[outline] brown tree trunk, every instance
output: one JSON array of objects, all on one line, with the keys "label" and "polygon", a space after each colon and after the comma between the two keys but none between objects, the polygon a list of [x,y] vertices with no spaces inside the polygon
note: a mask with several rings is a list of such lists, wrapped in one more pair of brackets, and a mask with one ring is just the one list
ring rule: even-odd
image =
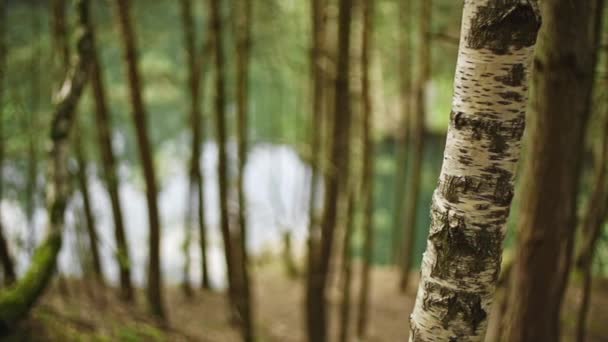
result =
[{"label": "brown tree trunk", "polygon": [[362,80],[361,86],[363,105],[362,120],[363,158],[362,183],[363,219],[362,223],[363,237],[363,255],[361,277],[361,285],[358,306],[357,336],[361,339],[365,338],[369,317],[369,299],[371,284],[371,266],[373,262],[373,253],[374,237],[373,226],[374,204],[374,143],[372,137],[373,107],[372,103],[370,75],[371,63],[371,56],[373,49],[373,41],[375,4],[374,0],[363,0],[363,27],[361,68]]},{"label": "brown tree trunk", "polygon": [[422,0],[420,17],[418,59],[419,67],[419,74],[415,86],[414,112],[415,116],[412,121],[412,165],[407,194],[403,235],[402,273],[400,283],[400,288],[402,292],[406,291],[408,285],[411,266],[415,235],[416,231],[417,215],[421,185],[421,177],[425,135],[426,99],[427,88],[431,75],[431,48],[430,29],[432,14],[432,0]]},{"label": "brown tree trunk", "polygon": [[[206,238],[207,230],[205,220],[204,191],[204,184],[200,161],[204,139],[204,125],[201,111],[204,92],[202,88],[204,81],[208,60],[210,47],[210,39],[206,39],[203,45],[203,50],[200,56],[196,48],[196,38],[194,20],[192,13],[192,0],[181,0],[181,6],[185,48],[187,56],[188,74],[188,86],[190,105],[190,113],[189,120],[192,132],[191,148],[192,152],[189,164],[189,189],[188,202],[196,203],[196,214],[199,233],[199,247],[201,255],[201,288],[209,290],[210,286],[207,264]],[[189,251],[190,240],[191,220],[192,207],[188,207],[186,220],[187,238],[184,242],[186,251]],[[186,266],[185,279],[185,287],[190,289],[188,265]],[[185,256],[189,260],[189,252]]]},{"label": "brown tree trunk", "polygon": [[238,155],[237,184],[239,210],[238,214],[239,230],[239,274],[238,307],[241,319],[243,340],[249,342],[254,340],[253,310],[251,304],[250,277],[248,263],[246,218],[247,210],[244,176],[248,147],[248,136],[247,132],[248,124],[249,65],[250,61],[252,14],[252,0],[243,0],[235,3],[236,13],[235,17],[236,23],[236,56],[237,114],[237,140],[238,146],[237,151]]},{"label": "brown tree trunk", "polygon": [[347,342],[350,338],[351,296],[352,288],[352,259],[351,240],[353,232],[354,223],[353,222],[353,215],[356,201],[355,196],[355,187],[352,181],[354,177],[351,176],[351,185],[346,200],[347,202],[345,211],[346,213],[344,223],[345,226],[342,255],[342,263],[343,261],[341,278],[342,282],[342,301],[340,307],[340,311],[339,342]]},{"label": "brown tree trunk", "polygon": [[[9,249],[7,241],[4,235],[4,229],[2,223],[2,218],[0,212],[0,261],[2,265],[5,286],[11,285],[16,279],[14,265]],[[6,44],[6,0],[0,0],[0,103],[3,103],[4,95],[4,81],[6,62],[6,55],[7,51]],[[3,196],[3,171],[4,153],[5,151],[4,146],[5,141],[3,127],[2,123],[4,122],[3,113],[3,106],[0,105],[0,200]]]},{"label": "brown tree trunk", "polygon": [[392,256],[394,264],[401,265],[403,258],[403,213],[405,209],[404,203],[406,191],[408,146],[410,134],[411,101],[411,47],[411,0],[403,0],[399,2],[399,12],[400,30],[399,34],[400,74],[400,99],[401,121],[396,142],[397,164],[395,183],[395,194],[392,239]]},{"label": "brown tree trunk", "polygon": [[15,327],[18,321],[26,316],[47,287],[55,269],[56,262],[62,243],[62,234],[64,223],[64,214],[69,195],[67,159],[69,150],[69,135],[74,120],[75,110],[88,78],[89,70],[90,43],[88,0],[78,0],[79,23],[80,29],[78,39],[78,59],[74,67],[69,71],[61,89],[57,94],[55,107],[53,112],[49,140],[50,138],[49,164],[46,189],[49,221],[47,236],[40,246],[36,250],[29,269],[23,277],[13,286],[0,292],[0,335]]},{"label": "brown tree trunk", "polygon": [[78,166],[77,175],[78,183],[83,201],[83,205],[86,222],[87,235],[88,237],[93,269],[98,284],[103,285],[104,283],[104,275],[101,263],[98,245],[98,237],[95,219],[90,199],[90,194],[87,177],[86,166],[87,166],[80,136],[80,132],[75,132],[74,147]]},{"label": "brown tree trunk", "polygon": [[224,251],[227,273],[229,297],[231,313],[238,316],[238,308],[236,305],[237,288],[235,282],[235,270],[233,238],[229,223],[228,202],[228,164],[226,146],[227,133],[226,124],[226,114],[225,107],[226,103],[225,86],[225,63],[223,49],[223,32],[221,14],[222,0],[209,0],[211,33],[213,35],[214,47],[215,85],[215,93],[214,104],[218,154],[218,182],[220,209],[220,224],[222,236],[224,244]]},{"label": "brown tree trunk", "polygon": [[312,93],[312,109],[310,132],[311,148],[310,152],[311,164],[311,173],[309,201],[309,217],[306,285],[305,302],[306,320],[308,335],[313,336],[312,330],[315,326],[317,317],[312,314],[316,308],[316,303],[311,292],[318,281],[315,265],[317,265],[320,252],[321,234],[317,217],[316,202],[318,191],[318,180],[321,173],[323,130],[324,89],[325,81],[322,66],[322,59],[324,35],[324,22],[323,17],[325,0],[311,0],[311,24],[312,28],[311,41],[310,70]]},{"label": "brown tree trunk", "polygon": [[116,0],[117,17],[124,49],[124,57],[127,68],[127,73],[130,91],[132,111],[136,134],[146,187],[146,197],[148,208],[149,230],[149,258],[147,292],[147,297],[151,312],[159,318],[164,319],[165,314],[163,305],[161,272],[160,265],[160,223],[157,199],[158,194],[152,153],[147,130],[147,116],[142,97],[142,87],[137,62],[137,51],[134,31],[131,23],[130,12],[131,0]]},{"label": "brown tree trunk", "polygon": [[352,0],[339,0],[338,33],[337,37],[338,51],[337,68],[335,84],[334,118],[333,127],[333,141],[330,154],[331,167],[326,174],[324,210],[321,226],[321,238],[320,255],[309,272],[315,272],[310,276],[314,278],[307,293],[310,303],[307,314],[307,322],[309,323],[308,336],[309,341],[322,342],[327,340],[328,333],[326,289],[329,275],[329,263],[331,259],[340,197],[345,195],[346,185],[346,178],[341,173],[347,174],[349,167],[349,143],[351,114],[350,93],[350,71],[350,39],[352,8]]},{"label": "brown tree trunk", "polygon": [[510,326],[505,339],[510,342],[531,341],[560,341],[560,311],[571,262],[576,222],[577,197],[584,135],[589,114],[591,92],[593,80],[593,22],[595,7],[592,1],[580,2],[573,4],[557,0],[540,1],[543,18],[543,27],[540,32],[538,49],[534,62],[535,67],[531,122],[528,129],[529,145],[527,165],[523,173],[519,223],[518,248],[514,266],[509,318]]},{"label": "brown tree trunk", "polygon": [[117,248],[116,255],[116,259],[119,270],[120,286],[120,297],[127,301],[134,300],[133,289],[131,278],[131,263],[124,223],[119,188],[119,182],[117,170],[117,163],[112,143],[112,139],[110,118],[110,114],[107,102],[101,62],[97,50],[96,36],[93,23],[91,27],[92,44],[91,49],[91,62],[92,66],[91,75],[91,87],[95,108],[94,112],[97,131],[97,135],[99,151],[103,168],[103,177],[107,187],[110,199],[113,217],[115,239]]}]

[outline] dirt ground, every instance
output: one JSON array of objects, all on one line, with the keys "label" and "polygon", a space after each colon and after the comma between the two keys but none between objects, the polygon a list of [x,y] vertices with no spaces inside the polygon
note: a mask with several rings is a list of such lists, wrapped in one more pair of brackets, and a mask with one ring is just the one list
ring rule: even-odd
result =
[{"label": "dirt ground", "polygon": [[[141,293],[136,305],[125,305],[117,300],[112,290],[103,290],[92,284],[74,280],[60,280],[55,283],[34,311],[32,318],[22,323],[8,341],[185,341],[226,342],[239,341],[238,331],[229,323],[225,296],[219,292],[199,292],[188,299],[179,288],[167,288],[165,300],[169,318],[168,326],[159,324],[145,313],[144,297]],[[303,296],[302,279],[288,279],[282,269],[276,265],[271,264],[255,269],[255,308],[257,333],[260,342],[289,342],[304,341]],[[375,268],[373,272],[369,328],[367,341],[406,341],[408,334],[408,317],[413,305],[417,280],[414,276],[406,295],[397,292],[398,274],[393,268]],[[592,300],[593,306],[590,315],[589,341],[608,341],[608,282],[597,281]],[[571,341],[571,331],[574,325],[572,308],[576,305],[579,296],[578,289],[571,289],[567,297],[564,313],[564,341]],[[337,306],[340,300],[339,290],[333,290],[330,295],[332,304],[330,325],[335,336],[338,319]],[[355,342],[354,326],[357,316],[356,307],[352,307],[351,340]],[[354,281],[352,293],[356,296],[359,289],[359,283]]]}]

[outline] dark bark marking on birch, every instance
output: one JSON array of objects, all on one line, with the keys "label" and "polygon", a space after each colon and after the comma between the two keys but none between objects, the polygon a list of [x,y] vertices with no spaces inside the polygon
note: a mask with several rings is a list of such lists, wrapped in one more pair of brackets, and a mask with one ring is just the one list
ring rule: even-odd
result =
[{"label": "dark bark marking on birch", "polygon": [[[427,310],[431,310],[435,307],[438,312],[446,312],[441,319],[444,328],[447,328],[451,322],[460,316],[463,322],[467,324],[471,334],[475,334],[477,329],[481,323],[487,319],[487,313],[482,307],[480,294],[463,291],[458,291],[447,288],[435,283],[427,282],[424,285],[426,291],[423,300],[423,307]],[[458,341],[461,336],[452,336],[449,341]]]},{"label": "dark bark marking on birch", "polygon": [[445,279],[449,277],[459,278],[471,274],[476,274],[490,268],[497,268],[500,263],[500,248],[503,236],[500,230],[483,228],[471,235],[464,233],[467,231],[463,217],[449,212],[442,213],[433,205],[431,217],[431,231],[429,239],[434,246],[437,254],[435,263],[432,267],[431,275],[440,279]]},{"label": "dark bark marking on birch", "polygon": [[476,49],[486,48],[497,54],[502,55],[508,53],[511,48],[518,50],[522,48],[534,45],[536,41],[536,33],[540,27],[540,18],[530,2],[523,2],[519,0],[498,0],[491,2],[486,6],[481,6],[471,22],[470,34],[465,38],[469,48]]},{"label": "dark bark marking on birch", "polygon": [[497,76],[493,79],[505,85],[515,87],[522,86],[525,79],[525,68],[521,63],[517,63],[512,66],[510,70],[508,70],[506,74],[502,76]]},{"label": "dark bark marking on birch", "polygon": [[473,116],[466,116],[461,112],[454,113],[452,110],[450,117],[454,128],[460,130],[467,128],[471,131],[473,139],[480,140],[485,136],[491,142],[490,151],[497,154],[497,157],[504,157],[503,154],[508,147],[508,141],[521,138],[525,127],[524,118],[522,117],[504,122],[492,120],[496,115],[491,113],[477,113]]}]

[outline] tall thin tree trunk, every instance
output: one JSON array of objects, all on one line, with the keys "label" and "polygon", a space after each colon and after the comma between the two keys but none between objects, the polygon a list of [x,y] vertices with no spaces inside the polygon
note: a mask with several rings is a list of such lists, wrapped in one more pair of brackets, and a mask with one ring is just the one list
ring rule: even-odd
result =
[{"label": "tall thin tree trunk", "polygon": [[353,215],[354,213],[356,200],[355,195],[354,177],[351,176],[351,184],[349,192],[346,199],[347,202],[345,211],[346,213],[344,223],[345,227],[343,244],[342,257],[343,262],[342,269],[342,301],[340,307],[340,311],[339,342],[345,342],[349,341],[350,331],[351,303],[352,281],[352,257],[351,240],[354,228]]},{"label": "tall thin tree trunk", "polygon": [[412,137],[411,156],[412,164],[406,201],[404,225],[403,233],[402,272],[400,283],[400,288],[403,293],[408,287],[416,228],[420,189],[421,189],[421,179],[425,134],[425,119],[427,110],[426,105],[426,95],[431,75],[431,48],[430,29],[432,13],[432,0],[421,0],[421,5],[418,52],[419,74],[415,86],[415,97],[413,106],[415,117],[412,118]]},{"label": "tall thin tree trunk", "polygon": [[349,169],[349,143],[351,115],[349,70],[350,66],[350,39],[352,8],[352,0],[339,0],[339,6],[338,33],[337,37],[338,51],[337,68],[335,84],[334,118],[333,127],[333,141],[330,154],[330,167],[327,173],[325,188],[324,212],[321,227],[321,238],[320,255],[312,269],[314,280],[311,284],[307,294],[310,298],[311,304],[307,313],[307,322],[309,323],[308,336],[309,341],[322,342],[327,341],[328,327],[326,289],[329,276],[329,263],[331,259],[338,211],[338,204],[341,197],[345,195],[347,177],[341,176],[342,173],[347,173]]},{"label": "tall thin tree trunk", "polygon": [[[90,193],[88,184],[86,163],[81,139],[80,138],[80,132],[75,132],[74,147],[78,166],[77,171],[77,178],[83,202],[83,206],[86,222],[86,226],[93,269],[98,284],[103,285],[104,283],[104,273],[102,268],[98,244],[99,243],[98,238],[96,224],[90,197]],[[77,125],[77,121],[76,119],[75,125]]]},{"label": "tall thin tree trunk", "polygon": [[511,325],[505,337],[508,342],[537,341],[560,341],[560,311],[567,281],[570,271],[576,223],[577,198],[584,136],[589,115],[593,78],[595,41],[593,31],[596,6],[594,1],[577,2],[575,7],[563,1],[546,0],[540,2],[543,18],[543,28],[540,34],[539,45],[535,60],[533,111],[528,133],[529,141],[528,159],[522,180],[521,206],[518,229],[518,245],[513,272],[509,319]]},{"label": "tall thin tree trunk", "polygon": [[127,301],[134,300],[133,289],[131,278],[131,262],[124,224],[122,208],[119,190],[119,179],[117,169],[117,163],[112,142],[110,115],[106,97],[106,93],[101,62],[98,52],[94,24],[91,24],[91,62],[92,66],[91,75],[91,87],[95,109],[94,110],[99,151],[103,168],[103,176],[109,194],[112,211],[114,227],[114,234],[116,242],[116,261],[119,269],[120,287],[120,297]]},{"label": "tall thin tree trunk", "polygon": [[397,164],[395,183],[395,194],[393,220],[392,243],[392,252],[393,262],[398,265],[401,265],[403,252],[403,230],[404,224],[403,220],[404,202],[406,191],[408,146],[410,133],[411,102],[411,52],[411,33],[410,29],[411,25],[411,0],[401,0],[399,3],[399,19],[400,23],[399,42],[400,88],[400,99],[401,121],[396,142]]},{"label": "tall thin tree trunk", "polygon": [[0,334],[4,334],[14,327],[19,320],[25,317],[45,290],[55,270],[56,261],[62,242],[62,234],[64,223],[64,214],[69,195],[69,173],[67,167],[67,158],[69,150],[69,135],[73,122],[76,107],[88,78],[89,70],[90,41],[88,4],[88,0],[79,0],[77,4],[79,16],[78,60],[74,66],[67,74],[66,80],[57,95],[55,108],[53,113],[49,137],[50,141],[49,157],[50,161],[47,180],[47,203],[49,214],[49,224],[46,238],[36,250],[29,269],[24,276],[13,286],[0,292]]},{"label": "tall thin tree trunk", "polygon": [[[94,273],[98,283],[103,285],[104,281],[103,271],[101,267],[100,257],[98,247],[97,231],[92,207],[90,201],[90,194],[89,190],[86,170],[87,166],[81,139],[81,128],[79,124],[79,120],[75,119],[74,122],[75,131],[73,145],[77,162],[77,169],[76,176],[82,199],[86,222]],[[54,48],[56,55],[56,68],[59,75],[65,74],[70,66],[70,50],[68,40],[68,32],[66,15],[67,5],[66,0],[53,0],[52,3],[53,14],[52,19],[52,27],[54,44]]]},{"label": "tall thin tree trunk", "polygon": [[116,0],[117,17],[124,49],[124,57],[127,68],[127,73],[130,91],[132,111],[139,151],[146,187],[146,197],[148,208],[149,230],[149,256],[147,292],[147,299],[152,313],[161,319],[165,317],[162,294],[162,285],[160,263],[160,246],[161,232],[157,198],[158,193],[154,165],[153,156],[147,131],[147,114],[143,102],[141,81],[138,67],[137,52],[134,29],[131,24],[131,17],[130,8],[133,3],[129,0]]},{"label": "tall thin tree trunk", "polygon": [[[576,336],[577,342],[585,342],[587,333],[587,320],[590,304],[593,276],[592,271],[593,261],[603,226],[608,219],[608,105],[605,104],[602,118],[603,122],[602,128],[599,132],[599,141],[595,148],[595,167],[593,179],[593,188],[585,215],[581,223],[581,235],[582,239],[576,259],[576,268],[578,273],[582,275],[582,297],[579,305],[576,329]],[[602,19],[605,12],[605,0],[596,0],[595,23],[596,50],[595,54],[596,62],[602,39],[602,28],[606,25]],[[604,86],[597,89],[608,89],[608,76],[601,81]],[[608,71],[608,58],[605,59],[606,70]]]},{"label": "tall thin tree trunk", "polygon": [[190,109],[189,124],[192,130],[191,155],[188,167],[189,173],[189,181],[188,186],[185,216],[185,237],[183,245],[185,259],[183,284],[183,288],[187,296],[192,295],[192,287],[190,283],[190,267],[191,263],[190,252],[190,248],[192,236],[192,221],[193,205],[198,187],[198,179],[200,175],[201,133],[201,127],[200,74],[197,65],[197,54],[195,42],[195,35],[194,20],[192,12],[192,0],[181,0],[180,4],[183,28],[185,49],[187,58],[188,74],[188,86],[190,105]]},{"label": "tall thin tree trunk", "polygon": [[373,111],[370,76],[371,58],[373,47],[373,41],[375,4],[374,0],[363,0],[363,17],[361,73],[362,74],[361,85],[363,104],[362,113],[362,138],[363,142],[362,183],[363,219],[362,223],[363,237],[363,255],[361,277],[361,286],[358,305],[357,336],[362,340],[366,334],[369,317],[369,300],[371,284],[371,266],[373,262],[373,254],[374,236],[373,227],[374,205],[374,143],[372,139]]},{"label": "tall thin tree trunk", "polygon": [[485,335],[489,313],[499,272],[506,222],[513,194],[513,177],[517,166],[524,127],[528,84],[527,77],[531,64],[540,19],[535,2],[514,0],[497,2],[488,0],[475,1],[467,0],[464,4],[460,44],[456,71],[453,102],[442,169],[431,207],[431,223],[427,247],[422,263],[419,287],[413,312],[410,318],[410,341],[481,341]]},{"label": "tall thin tree trunk", "polygon": [[27,236],[25,242],[25,248],[29,256],[33,256],[32,255],[36,246],[36,230],[34,218],[38,200],[37,194],[39,189],[38,183],[39,163],[39,152],[36,143],[36,128],[37,120],[40,110],[41,82],[40,76],[41,72],[40,60],[41,44],[41,35],[40,2],[32,2],[30,6],[32,6],[31,25],[34,39],[31,66],[31,85],[30,110],[27,114],[27,128],[28,136],[27,140],[28,156],[26,175],[25,204],[25,211],[27,223]]},{"label": "tall thin tree trunk", "polygon": [[[4,82],[6,62],[6,55],[7,51],[6,44],[6,0],[0,0],[0,201],[3,196],[3,167],[5,147],[4,126],[3,128],[4,117],[3,113],[4,105]],[[11,285],[16,279],[13,260],[10,253],[9,248],[2,223],[2,218],[0,212],[0,261],[2,265],[5,286]]]},{"label": "tall thin tree trunk", "polygon": [[239,210],[238,215],[239,229],[239,261],[240,273],[238,303],[241,319],[243,340],[249,342],[254,340],[253,312],[251,302],[250,276],[248,267],[247,234],[246,218],[247,210],[246,195],[244,186],[245,168],[248,149],[248,136],[247,132],[248,122],[249,69],[251,45],[252,7],[252,0],[243,0],[235,3],[236,9],[236,51],[237,119],[237,140],[238,146],[237,151],[238,155],[237,184]]},{"label": "tall thin tree trunk", "polygon": [[218,182],[220,209],[220,224],[222,236],[224,244],[224,251],[227,273],[228,285],[230,308],[233,314],[238,314],[238,309],[236,306],[236,289],[234,275],[235,274],[233,236],[229,225],[228,200],[228,164],[226,146],[227,133],[226,124],[226,112],[225,107],[226,103],[225,84],[225,63],[223,49],[223,31],[221,15],[222,0],[210,0],[210,16],[211,34],[213,35],[214,45],[215,87],[215,119],[217,139],[218,157]]},{"label": "tall thin tree trunk", "polygon": [[310,69],[312,97],[310,133],[311,147],[310,153],[311,163],[311,175],[309,201],[308,243],[307,260],[306,289],[305,299],[306,321],[309,337],[313,335],[312,330],[316,323],[315,316],[311,314],[316,309],[316,303],[310,291],[314,288],[318,279],[315,267],[318,263],[320,255],[321,233],[317,217],[316,202],[318,194],[318,180],[321,173],[323,129],[324,89],[325,80],[322,65],[322,59],[324,35],[324,22],[323,17],[325,0],[311,0],[311,25],[312,29],[311,40]]}]

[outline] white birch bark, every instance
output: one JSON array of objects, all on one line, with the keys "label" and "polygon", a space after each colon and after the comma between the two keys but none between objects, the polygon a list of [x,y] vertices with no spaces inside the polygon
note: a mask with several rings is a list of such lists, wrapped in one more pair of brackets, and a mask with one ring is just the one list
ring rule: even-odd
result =
[{"label": "white birch bark", "polygon": [[431,207],[431,226],[421,268],[421,278],[414,309],[410,319],[410,341],[482,341],[487,327],[488,317],[499,271],[506,222],[513,193],[513,179],[520,153],[521,139],[524,131],[529,72],[540,19],[536,3],[531,0],[465,0],[452,108],[442,169]]}]

